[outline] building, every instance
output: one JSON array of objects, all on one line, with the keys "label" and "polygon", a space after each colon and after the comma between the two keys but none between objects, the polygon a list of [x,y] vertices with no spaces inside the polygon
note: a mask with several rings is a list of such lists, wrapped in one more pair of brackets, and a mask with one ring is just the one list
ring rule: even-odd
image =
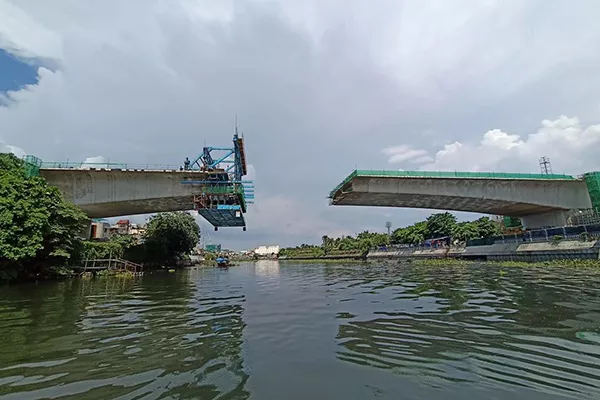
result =
[{"label": "building", "polygon": [[254,254],[259,257],[278,256],[278,255],[280,251],[280,246],[278,245],[262,245],[264,246],[260,246],[254,250]]},{"label": "building", "polygon": [[205,246],[205,251],[211,253],[218,253],[222,251],[221,244],[209,244]]},{"label": "building", "polygon": [[131,232],[132,225],[129,219],[123,219],[121,220],[120,220],[115,224],[113,228],[115,229],[117,234],[125,235],[126,234],[130,234]]},{"label": "building", "polygon": [[93,240],[106,240],[110,238],[110,224],[106,222],[102,221],[92,221],[90,228],[90,234],[89,238]]}]

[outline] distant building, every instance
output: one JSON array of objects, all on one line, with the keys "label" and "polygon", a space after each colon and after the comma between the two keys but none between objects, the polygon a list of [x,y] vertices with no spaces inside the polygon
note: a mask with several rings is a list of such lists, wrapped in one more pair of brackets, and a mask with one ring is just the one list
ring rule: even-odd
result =
[{"label": "distant building", "polygon": [[219,244],[210,244],[205,246],[205,251],[213,253],[221,252],[221,245]]},{"label": "distant building", "polygon": [[260,257],[271,256],[276,256],[280,253],[280,249],[279,245],[265,245],[267,246],[262,245],[264,246],[260,246],[254,250],[254,254]]},{"label": "distant building", "polygon": [[130,234],[132,225],[129,219],[123,219],[121,220],[120,220],[115,224],[113,228],[115,228],[117,234],[125,235],[126,234]]},{"label": "distant building", "polygon": [[110,238],[110,226],[107,222],[99,221],[92,221],[90,228],[90,239],[95,239],[99,240],[106,239]]}]

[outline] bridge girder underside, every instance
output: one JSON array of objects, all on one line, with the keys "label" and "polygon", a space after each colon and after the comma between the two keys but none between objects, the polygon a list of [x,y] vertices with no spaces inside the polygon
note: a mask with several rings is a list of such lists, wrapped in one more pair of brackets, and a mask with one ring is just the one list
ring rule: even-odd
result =
[{"label": "bridge girder underside", "polygon": [[85,212],[89,218],[105,218],[144,214],[149,214],[156,213],[158,209],[160,212],[181,211],[188,211],[193,210],[193,196],[179,196],[175,197],[166,197],[151,199],[125,201],[105,203],[83,204],[77,204],[80,209]]},{"label": "bridge girder underside", "polygon": [[369,206],[392,207],[427,209],[473,212],[485,214],[506,215],[520,217],[557,211],[567,211],[567,209],[512,201],[479,198],[439,195],[423,195],[392,193],[381,193],[347,192],[336,196],[331,200],[332,205]]}]

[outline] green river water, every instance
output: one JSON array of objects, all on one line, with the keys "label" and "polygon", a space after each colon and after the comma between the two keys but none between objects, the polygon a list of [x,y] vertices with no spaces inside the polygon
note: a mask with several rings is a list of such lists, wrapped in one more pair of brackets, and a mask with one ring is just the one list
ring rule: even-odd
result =
[{"label": "green river water", "polygon": [[600,399],[600,271],[552,268],[503,268],[492,266],[429,267],[391,264],[309,264],[268,261],[242,264],[227,270],[196,268],[170,273],[156,273],[133,279],[113,278],[80,279],[0,287],[0,399],[332,399]]}]

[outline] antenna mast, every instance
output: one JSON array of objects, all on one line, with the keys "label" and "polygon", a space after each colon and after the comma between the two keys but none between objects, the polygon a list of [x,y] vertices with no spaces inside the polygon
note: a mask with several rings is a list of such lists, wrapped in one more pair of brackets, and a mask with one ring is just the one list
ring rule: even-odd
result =
[{"label": "antenna mast", "polygon": [[550,160],[548,157],[544,156],[539,159],[539,161],[540,169],[542,174],[552,174],[552,169],[551,165]]}]

